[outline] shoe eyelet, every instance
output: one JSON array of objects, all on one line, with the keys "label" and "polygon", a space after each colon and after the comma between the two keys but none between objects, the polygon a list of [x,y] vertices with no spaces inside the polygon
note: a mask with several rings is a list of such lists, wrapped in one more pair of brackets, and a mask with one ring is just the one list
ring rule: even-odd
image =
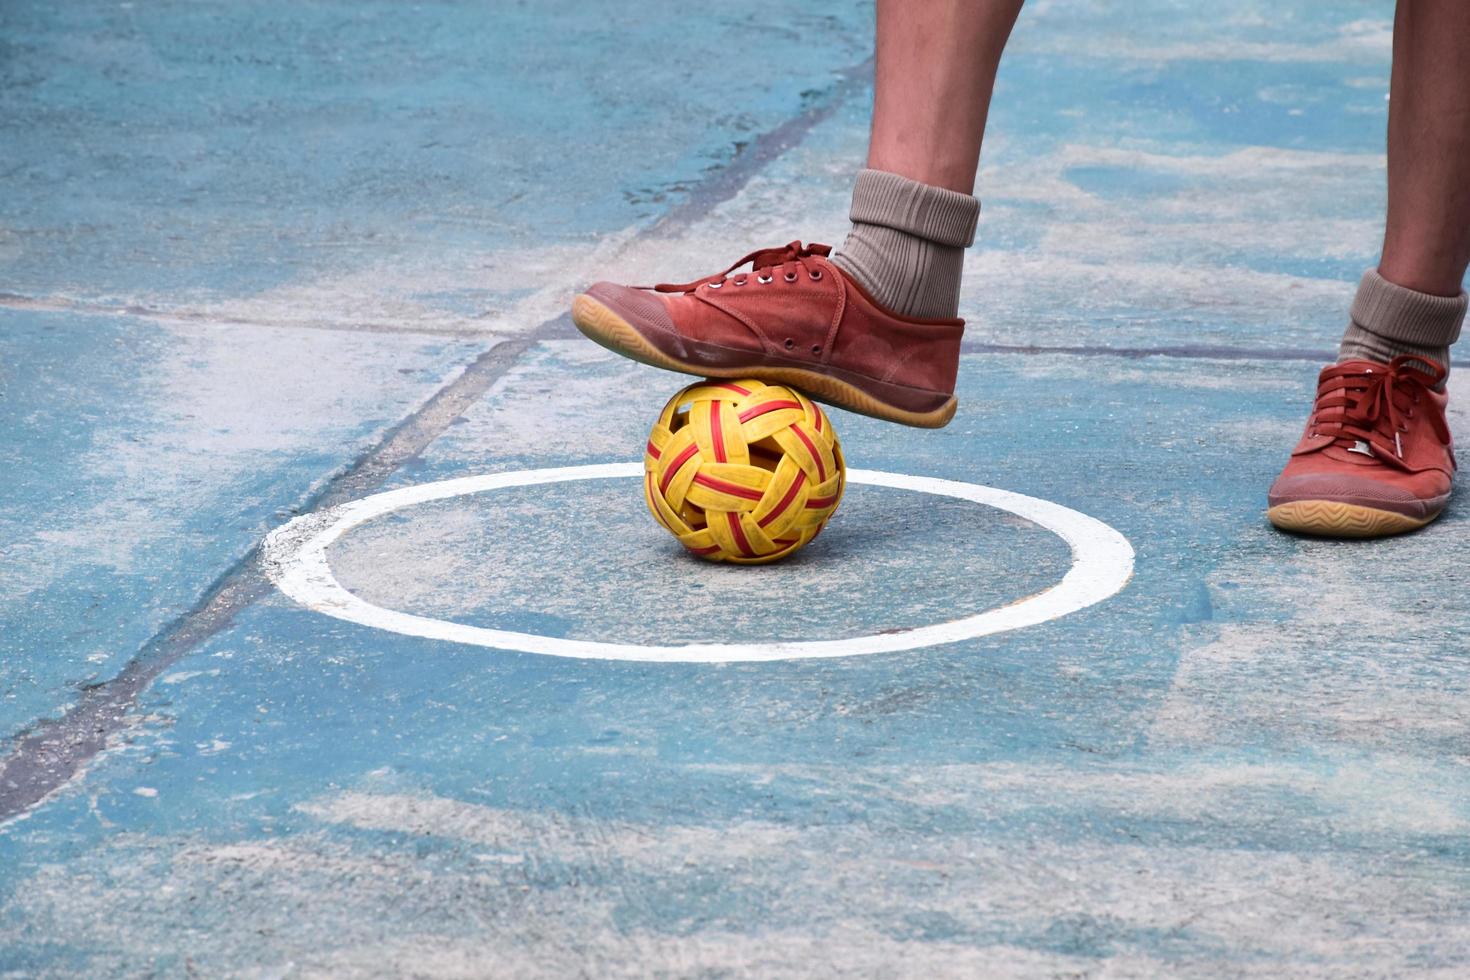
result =
[{"label": "shoe eyelet", "polygon": [[788,283],[792,283],[797,281],[798,276],[794,273],[786,273],[783,277],[784,281]]},{"label": "shoe eyelet", "polygon": [[773,281],[773,277],[769,276],[757,276],[757,282],[761,284],[768,284]]},{"label": "shoe eyelet", "polygon": [[822,270],[814,270],[809,273],[810,280],[817,281],[822,279],[823,275]]},{"label": "shoe eyelet", "polygon": [[706,284],[709,289],[719,289],[725,284],[725,280],[721,280],[716,282],[711,282]]},{"label": "shoe eyelet", "polygon": [[747,282],[747,278],[741,278],[732,280],[735,286],[744,286]]},{"label": "shoe eyelet", "polygon": [[820,355],[822,351],[821,345],[813,345],[811,349],[813,355]]},{"label": "shoe eyelet", "polygon": [[788,350],[794,349],[795,345],[793,338],[787,338],[784,343],[785,348]]}]

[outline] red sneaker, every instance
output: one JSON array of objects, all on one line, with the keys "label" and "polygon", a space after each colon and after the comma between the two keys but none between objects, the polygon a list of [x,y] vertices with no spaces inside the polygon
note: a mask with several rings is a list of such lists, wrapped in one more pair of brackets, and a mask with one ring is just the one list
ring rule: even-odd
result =
[{"label": "red sneaker", "polygon": [[[953,393],[964,321],[957,319],[917,319],[899,316],[882,308],[828,259],[830,246],[797,242],[749,254],[722,273],[687,283],[634,288],[600,281],[574,300],[571,316],[579,329],[597,343],[643,363],[702,377],[745,378],[798,387],[817,398],[858,413],[913,426],[940,428],[952,419],[958,403]],[[731,276],[748,262],[752,271]]]},{"label": "red sneaker", "polygon": [[1268,492],[1268,520],[1282,530],[1336,537],[1377,537],[1418,529],[1436,518],[1449,500],[1456,463],[1445,415],[1447,395],[1432,389],[1447,377],[1446,367],[1425,358],[1399,356],[1388,365],[1359,360],[1329,366],[1320,373],[1317,400],[1293,456]]}]

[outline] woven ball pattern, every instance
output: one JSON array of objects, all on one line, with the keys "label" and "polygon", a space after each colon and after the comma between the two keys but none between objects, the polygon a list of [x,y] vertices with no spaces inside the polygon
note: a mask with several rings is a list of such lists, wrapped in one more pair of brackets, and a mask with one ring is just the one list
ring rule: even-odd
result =
[{"label": "woven ball pattern", "polygon": [[839,503],[845,484],[845,466],[836,434],[822,410],[797,390],[750,380],[727,381],[709,380],[687,387],[668,401],[653,429],[645,453],[645,497],[652,515],[691,552],[709,560],[753,564],[774,561],[803,547],[819,533]]}]

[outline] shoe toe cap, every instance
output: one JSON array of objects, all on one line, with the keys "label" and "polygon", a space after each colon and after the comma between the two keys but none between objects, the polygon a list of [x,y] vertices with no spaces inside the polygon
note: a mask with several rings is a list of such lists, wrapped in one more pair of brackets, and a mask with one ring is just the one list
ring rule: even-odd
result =
[{"label": "shoe toe cap", "polygon": [[1368,507],[1380,508],[1417,516],[1427,510],[1425,502],[1407,489],[1384,481],[1348,474],[1323,472],[1283,476],[1277,479],[1268,492],[1268,501],[1271,506],[1308,500],[1322,500]]},{"label": "shoe toe cap", "polygon": [[671,333],[677,333],[667,305],[652,290],[635,288],[601,280],[589,287],[584,295],[606,307],[641,332],[651,329],[656,329]]}]

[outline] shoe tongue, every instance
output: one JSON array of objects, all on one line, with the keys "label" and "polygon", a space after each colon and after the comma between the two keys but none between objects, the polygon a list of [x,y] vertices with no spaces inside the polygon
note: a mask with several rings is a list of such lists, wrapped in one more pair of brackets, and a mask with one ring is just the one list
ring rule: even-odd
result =
[{"label": "shoe tongue", "polygon": [[1323,370],[1324,377],[1330,372],[1335,376],[1351,378],[1350,384],[1354,387],[1366,387],[1374,377],[1386,376],[1390,371],[1389,365],[1365,360],[1350,360],[1331,365]]},{"label": "shoe tongue", "polygon": [[792,260],[797,254],[798,243],[792,243],[785,246],[760,250],[753,255],[751,259],[752,270],[770,266],[779,265]]},{"label": "shoe tongue", "polygon": [[1335,370],[1342,374],[1347,374],[1371,377],[1388,375],[1396,370],[1400,379],[1410,375],[1417,375],[1419,380],[1427,387],[1435,388],[1435,376],[1415,361],[1403,362],[1396,369],[1389,364],[1362,359],[1354,359],[1331,365],[1324,370]]}]

